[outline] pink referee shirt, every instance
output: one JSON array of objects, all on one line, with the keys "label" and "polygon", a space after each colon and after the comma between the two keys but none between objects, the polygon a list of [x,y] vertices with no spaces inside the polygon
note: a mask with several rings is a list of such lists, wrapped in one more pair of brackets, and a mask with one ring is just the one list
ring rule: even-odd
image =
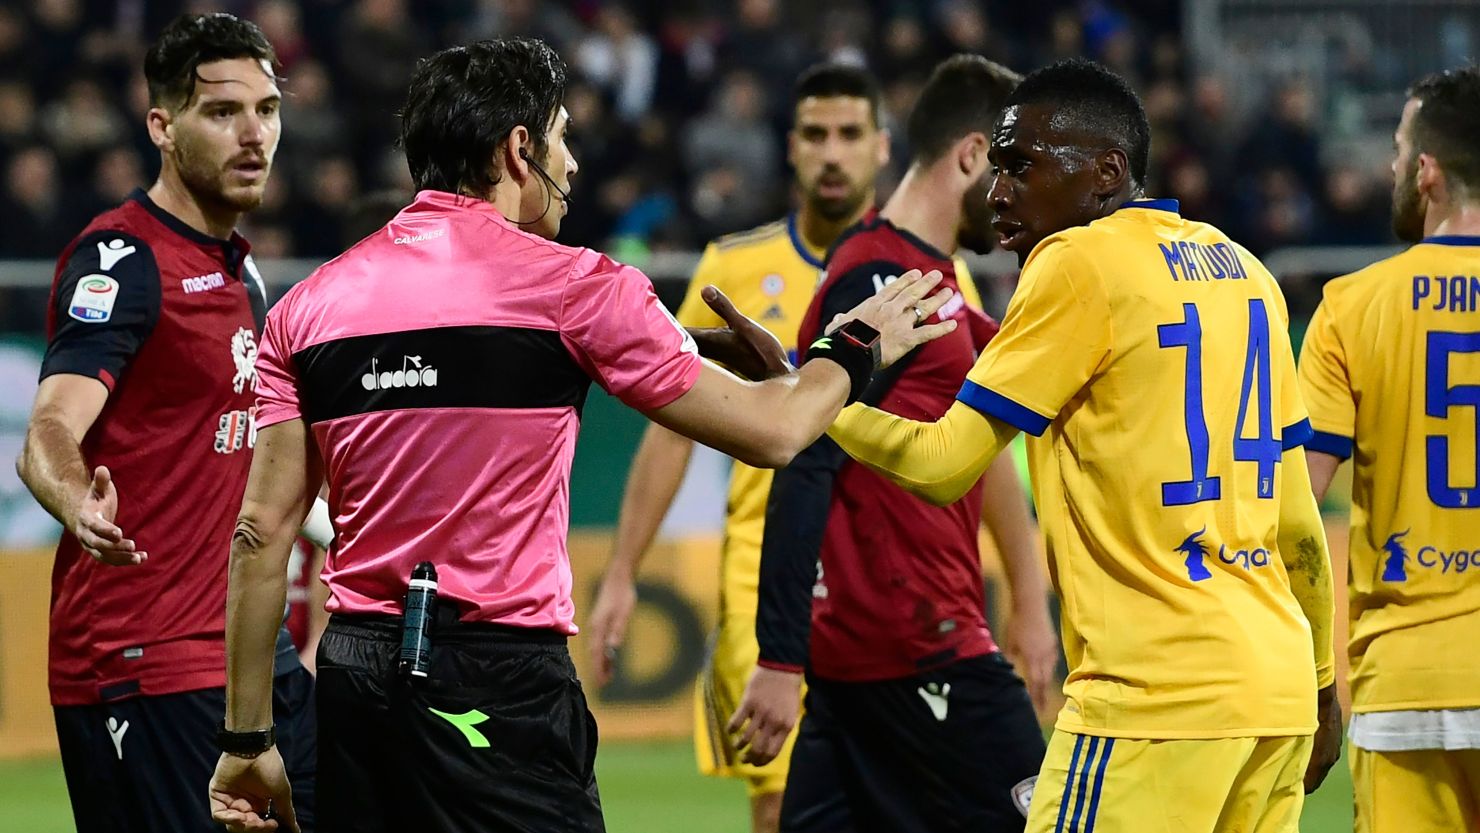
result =
[{"label": "pink referee shirt", "polygon": [[564,246],[519,230],[486,201],[425,190],[387,225],[299,283],[269,312],[258,359],[258,427],[301,417],[310,425],[324,460],[337,536],[324,568],[332,612],[399,614],[411,569],[422,560],[436,564],[440,597],[457,601],[464,619],[575,633],[567,543],[570,477],[582,406],[591,380],[632,407],[646,411],[667,405],[694,386],[702,364],[692,340],[662,307],[643,273],[590,250]]}]

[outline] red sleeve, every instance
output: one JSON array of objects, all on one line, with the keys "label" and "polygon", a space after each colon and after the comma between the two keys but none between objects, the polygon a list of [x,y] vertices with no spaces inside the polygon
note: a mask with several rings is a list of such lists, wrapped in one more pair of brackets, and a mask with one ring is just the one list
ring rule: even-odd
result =
[{"label": "red sleeve", "polygon": [[562,300],[561,336],[578,362],[603,389],[637,410],[651,410],[665,406],[689,390],[698,379],[702,363],[692,338],[660,303],[649,279],[641,272],[595,252],[583,251],[574,265]]}]

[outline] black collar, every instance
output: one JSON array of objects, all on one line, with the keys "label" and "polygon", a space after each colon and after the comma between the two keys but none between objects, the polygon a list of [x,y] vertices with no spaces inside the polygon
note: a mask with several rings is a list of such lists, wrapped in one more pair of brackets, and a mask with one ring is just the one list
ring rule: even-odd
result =
[{"label": "black collar", "polygon": [[229,239],[218,238],[201,232],[161,207],[151,199],[143,188],[136,188],[127,198],[139,203],[142,207],[172,231],[195,244],[211,247],[219,247],[232,275],[239,278],[241,266],[250,247],[240,234],[233,232]]}]

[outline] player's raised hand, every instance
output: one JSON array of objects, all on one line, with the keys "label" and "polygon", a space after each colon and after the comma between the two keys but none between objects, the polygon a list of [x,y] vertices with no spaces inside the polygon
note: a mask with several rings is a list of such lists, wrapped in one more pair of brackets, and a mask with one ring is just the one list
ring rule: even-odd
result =
[{"label": "player's raised hand", "polygon": [[1311,756],[1304,778],[1304,789],[1307,794],[1314,792],[1321,785],[1330,769],[1334,766],[1340,757],[1343,732],[1343,716],[1335,683],[1320,690],[1318,694],[1318,725],[1314,738]]},{"label": "player's raised hand", "polygon": [[299,833],[290,788],[281,754],[275,746],[254,759],[222,754],[207,790],[213,820],[226,826],[229,833],[250,833],[283,830]]},{"label": "player's raised hand", "polygon": [[828,333],[848,320],[858,319],[880,333],[881,368],[889,366],[918,346],[952,332],[956,327],[956,321],[951,319],[932,324],[924,323],[953,297],[954,291],[947,288],[929,297],[925,296],[943,280],[938,269],[923,274],[917,269],[911,269],[848,312],[836,316],[828,327]]},{"label": "player's raised hand", "polygon": [[785,375],[793,370],[780,341],[762,326],[739,311],[722,291],[711,285],[701,290],[701,296],[707,305],[725,322],[726,326],[718,328],[686,328],[697,344],[702,356],[725,365],[734,372],[754,381]]},{"label": "player's raised hand", "polygon": [[617,653],[624,640],[631,614],[635,607],[637,599],[635,584],[629,577],[608,575],[603,578],[597,593],[590,617],[585,627],[585,634],[589,637],[588,648],[597,686],[606,686],[614,676]]},{"label": "player's raised hand", "polygon": [[70,530],[89,554],[99,562],[113,566],[141,565],[147,558],[147,552],[137,550],[135,542],[124,537],[122,529],[113,523],[117,513],[118,495],[107,466],[100,466],[95,469],[88,491],[79,506],[77,515]]},{"label": "player's raised hand", "polygon": [[744,761],[757,766],[766,765],[779,754],[787,737],[799,718],[802,674],[757,666],[747,685],[740,704],[727,726]]}]

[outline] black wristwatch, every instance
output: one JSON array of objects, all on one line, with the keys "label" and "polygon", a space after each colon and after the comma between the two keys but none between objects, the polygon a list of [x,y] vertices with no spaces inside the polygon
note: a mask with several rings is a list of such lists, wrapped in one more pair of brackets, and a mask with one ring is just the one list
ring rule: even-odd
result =
[{"label": "black wristwatch", "polygon": [[240,732],[227,730],[223,722],[217,729],[217,745],[222,752],[233,756],[250,759],[260,756],[275,745],[275,730],[272,726],[263,730]]},{"label": "black wristwatch", "polygon": [[850,380],[850,392],[846,401],[849,405],[861,398],[881,360],[880,332],[857,319],[848,321],[832,332],[815,341],[807,351],[806,360],[825,359],[836,363],[847,372]]}]

